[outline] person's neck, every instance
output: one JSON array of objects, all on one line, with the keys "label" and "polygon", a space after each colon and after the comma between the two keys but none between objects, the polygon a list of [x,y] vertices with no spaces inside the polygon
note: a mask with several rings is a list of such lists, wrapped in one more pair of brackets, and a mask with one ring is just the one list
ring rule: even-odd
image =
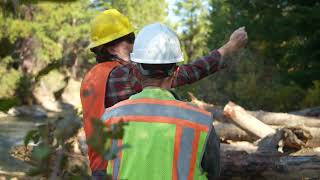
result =
[{"label": "person's neck", "polygon": [[150,86],[152,85],[143,87],[143,89],[164,89],[158,86]]},{"label": "person's neck", "polygon": [[141,83],[143,88],[148,87],[155,87],[163,89],[170,89],[171,87],[171,82],[168,81],[168,79],[156,79],[150,78],[144,79],[144,77],[141,81]]}]

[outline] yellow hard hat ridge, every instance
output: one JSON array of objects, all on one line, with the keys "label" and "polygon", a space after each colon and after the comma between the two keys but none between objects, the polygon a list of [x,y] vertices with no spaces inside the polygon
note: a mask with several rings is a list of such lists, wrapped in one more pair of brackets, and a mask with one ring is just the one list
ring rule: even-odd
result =
[{"label": "yellow hard hat ridge", "polygon": [[128,18],[115,9],[110,9],[104,11],[95,17],[91,23],[91,42],[88,48],[93,48],[99,46],[117,39],[133,32],[134,30]]}]

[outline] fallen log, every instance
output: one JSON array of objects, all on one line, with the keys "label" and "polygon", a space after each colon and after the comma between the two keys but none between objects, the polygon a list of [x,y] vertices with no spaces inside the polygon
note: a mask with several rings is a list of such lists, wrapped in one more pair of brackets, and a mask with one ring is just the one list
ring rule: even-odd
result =
[{"label": "fallen log", "polygon": [[[264,123],[269,125],[286,126],[301,126],[316,127],[320,127],[320,119],[318,118],[320,113],[320,107],[314,107],[316,108],[312,108],[294,112],[288,113],[284,113],[260,111],[246,111]],[[190,99],[191,97],[191,102],[201,108],[205,109],[213,113],[213,118],[222,122],[230,122],[228,117],[223,116],[223,108],[205,102],[197,99],[193,94],[189,93]]]},{"label": "fallen log", "polygon": [[232,102],[229,102],[224,108],[224,115],[228,117],[231,121],[244,130],[248,133],[258,136],[260,138],[262,138],[275,133],[276,131],[269,126],[265,124],[246,112],[241,106],[239,106]]},{"label": "fallen log", "polygon": [[320,118],[320,106],[317,107],[309,108],[297,111],[291,112],[289,113],[292,114],[303,116],[316,117]]},{"label": "fallen log", "polygon": [[306,144],[309,147],[320,147],[320,129],[318,128],[303,128],[305,129],[310,132],[310,133],[312,137],[312,139],[308,140]]},{"label": "fallen log", "polygon": [[[315,127],[299,126],[288,126],[288,128],[299,128],[304,130],[310,133],[310,134],[312,138],[308,139],[307,143],[306,141],[306,146],[309,147],[313,148],[316,147],[320,147],[320,128]],[[284,127],[285,126],[269,126],[272,127],[274,129],[280,129]],[[243,137],[246,137],[244,134]]]},{"label": "fallen log", "polygon": [[265,123],[270,125],[287,126],[301,126],[316,127],[320,127],[320,119],[316,118],[300,116],[301,115],[296,115],[285,113],[277,113],[261,111],[249,111],[247,112],[254,116],[261,121]]},{"label": "fallen log", "polygon": [[309,153],[307,152],[305,156],[302,152],[299,156],[294,156],[281,153],[259,153],[256,147],[249,143],[241,144],[221,144],[221,177],[227,179],[231,178],[244,179],[268,179],[272,178],[279,179],[316,179],[320,178],[320,152]]},{"label": "fallen log", "polygon": [[[264,123],[269,125],[284,126],[297,126],[320,127],[320,118],[306,117],[300,115],[296,115],[287,113],[267,112],[263,111],[259,110],[261,111],[246,111]],[[213,114],[213,118],[222,122],[230,122],[229,118],[223,115],[223,109],[216,107],[212,107],[207,109],[205,109],[209,111]]]},{"label": "fallen log", "polygon": [[276,151],[280,143],[285,150],[286,151],[296,151],[301,149],[307,147],[307,143],[312,137],[311,133],[301,128],[293,127],[285,127],[276,130],[257,119],[253,116],[248,113],[242,107],[235,104],[236,103],[229,102],[224,109],[224,114],[232,120],[235,124],[248,133],[253,134],[259,137],[261,139],[256,143],[259,143],[259,148],[258,150],[263,152],[265,151],[269,152]]},{"label": "fallen log", "polygon": [[[267,151],[262,153],[259,149],[267,144],[261,143],[257,143],[258,147],[248,142],[234,142],[231,144],[221,144],[221,177],[227,179],[233,178],[238,179],[269,179],[273,178],[278,179],[320,179],[320,150],[316,153],[304,153],[305,148],[301,149],[298,154],[294,152],[295,156],[284,153],[277,152],[277,149],[273,151]],[[284,135],[282,134],[290,134],[294,136],[282,140],[285,141],[289,141],[289,143],[296,143],[296,141],[290,141],[292,137],[296,139],[299,135],[299,133],[295,135],[297,128],[282,128],[287,126],[287,124],[279,124],[276,126],[271,127],[248,114],[243,108],[239,108],[242,116],[239,116],[239,112],[235,113],[232,108],[227,109],[227,113],[228,117],[222,116],[220,112],[215,118],[223,122],[229,119],[231,123],[234,122],[248,133],[251,133],[259,137],[263,140],[267,140],[268,136],[270,137],[271,141],[275,140],[273,145],[268,148],[277,148],[275,145]],[[319,137],[318,128],[312,127],[307,127],[308,123],[290,124],[295,125],[303,126],[303,128],[311,128],[310,132],[311,136]],[[226,123],[219,124],[215,124],[226,129],[229,125]],[[273,130],[279,127],[282,131]],[[305,145],[303,140],[297,139],[301,142]],[[236,129],[234,126],[228,129]],[[220,109],[212,106],[210,108]],[[204,103],[201,107],[206,107]],[[267,131],[262,128],[267,127]],[[244,133],[241,137],[246,137]],[[222,131],[227,133],[227,130]]]},{"label": "fallen log", "polygon": [[[224,142],[228,140],[235,141],[247,141],[252,143],[253,142],[259,139],[258,137],[254,136],[251,135],[246,132],[237,126],[231,123],[223,123],[215,120],[213,124],[217,134],[222,142]],[[319,128],[315,128],[303,126],[303,127],[298,126],[293,128],[300,128],[309,132],[312,137],[312,138],[307,141],[306,144],[307,147],[320,147],[320,130]],[[276,130],[276,129],[280,129],[284,127],[282,126],[269,126],[271,127]],[[290,127],[288,128],[292,128],[294,127]]]},{"label": "fallen log", "polygon": [[229,123],[222,123],[214,120],[213,125],[217,134],[221,141],[231,140],[236,141],[247,141],[252,142],[258,140],[258,137],[254,136],[251,135],[246,132],[240,128],[233,124]]}]

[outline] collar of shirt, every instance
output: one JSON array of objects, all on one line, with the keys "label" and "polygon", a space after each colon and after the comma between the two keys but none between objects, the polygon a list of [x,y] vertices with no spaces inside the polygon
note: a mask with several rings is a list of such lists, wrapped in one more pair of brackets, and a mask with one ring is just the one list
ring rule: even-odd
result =
[{"label": "collar of shirt", "polygon": [[162,89],[158,87],[145,87],[141,92],[131,96],[129,99],[133,99],[148,98],[163,100],[176,100],[170,91],[166,90],[167,89]]}]

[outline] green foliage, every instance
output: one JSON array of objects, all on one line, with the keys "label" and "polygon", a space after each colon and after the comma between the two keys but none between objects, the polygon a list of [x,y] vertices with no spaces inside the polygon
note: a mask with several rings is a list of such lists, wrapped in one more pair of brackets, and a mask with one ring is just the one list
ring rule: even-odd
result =
[{"label": "green foliage", "polygon": [[[75,175],[82,175],[82,177],[86,177],[83,172],[86,172],[85,165],[82,165],[82,168],[77,166],[69,168],[69,166],[72,166],[72,162],[70,158],[72,158],[74,152],[73,151],[74,138],[81,127],[81,123],[78,117],[73,113],[67,113],[63,115],[65,117],[58,117],[57,119],[49,120],[45,123],[38,124],[37,129],[29,131],[26,135],[24,139],[24,145],[26,146],[32,141],[37,145],[33,147],[31,155],[31,160],[36,162],[33,167],[28,174],[31,176],[41,175],[47,177],[54,171],[56,171],[56,164],[60,164],[60,169],[57,170],[59,172],[62,174],[69,175],[75,173]],[[73,172],[74,168],[78,169],[78,172]],[[62,158],[59,161],[59,156]]]},{"label": "green foliage", "polygon": [[320,22],[320,3],[316,1],[291,1],[283,0],[261,1],[257,0],[247,1],[229,1],[211,0],[211,5],[212,9],[211,14],[212,27],[211,37],[208,42],[210,46],[214,46],[224,41],[231,32],[236,28],[245,25],[249,35],[249,46],[252,51],[259,54],[265,59],[271,61],[281,74],[281,78],[284,84],[289,84],[290,81],[293,81],[304,88],[312,85],[312,81],[319,79],[319,72],[320,64],[318,60],[320,58],[319,47],[320,24],[315,22]]},{"label": "green foliage", "polygon": [[[320,79],[319,67],[319,45],[319,23],[314,23],[319,21],[319,3],[315,1],[306,2],[300,1],[257,1],[259,0],[247,1],[211,0],[209,5],[210,7],[210,34],[207,40],[207,46],[210,48],[215,48],[220,46],[227,41],[231,33],[238,27],[245,26],[249,37],[249,43],[246,52],[235,56],[224,58],[228,63],[228,68],[219,72],[212,76],[190,86],[178,88],[177,92],[187,99],[186,92],[191,91],[201,99],[215,104],[222,105],[231,100],[249,109],[260,109],[272,111],[287,111],[299,109],[304,107],[315,106],[319,106],[319,90],[316,82]],[[314,86],[310,87],[315,79]]]},{"label": "green foliage", "polygon": [[22,75],[18,70],[13,69],[13,68],[8,70],[1,62],[0,64],[0,85],[1,83],[0,90],[0,99],[8,98],[12,98],[12,97],[15,93],[15,91],[18,85],[20,79]]},{"label": "green foliage", "polygon": [[[81,123],[76,114],[72,113],[64,114],[56,119],[50,120],[45,123],[38,124],[37,129],[29,131],[24,138],[24,145],[26,146],[32,141],[37,145],[33,147],[31,157],[32,161],[35,161],[33,168],[27,173],[31,176],[41,175],[48,178],[55,168],[55,164],[59,163],[61,168],[57,170],[62,174],[67,175],[68,178],[87,177],[84,164],[80,167],[72,165],[72,158],[75,156],[73,150],[74,143],[76,134],[81,127]],[[95,130],[90,138],[89,138],[87,143],[97,152],[102,154],[107,159],[114,159],[120,150],[130,147],[127,145],[122,145],[121,147],[111,148],[110,143],[111,139],[122,139],[124,132],[124,125],[127,125],[121,122],[117,124],[106,127],[100,120],[93,121],[93,127]],[[59,162],[59,156],[62,157]]]},{"label": "green foliage", "polygon": [[[0,38],[0,46],[6,48],[1,48],[0,53],[0,57],[3,61],[8,71],[13,72],[19,70],[21,75],[13,81],[5,81],[2,92],[6,95],[16,94],[23,99],[23,103],[31,102],[24,97],[32,97],[31,93],[34,88],[34,83],[38,81],[39,77],[54,69],[64,70],[69,75],[74,77],[81,76],[91,64],[95,62],[93,57],[86,48],[89,42],[90,21],[98,12],[96,8],[92,8],[91,1],[85,0],[80,0],[70,3],[53,3],[56,2],[71,2],[54,0],[50,1],[30,0],[22,1],[5,1],[1,3],[0,9],[4,12],[0,14],[0,27],[1,31]],[[164,21],[166,13],[166,4],[165,0],[142,1],[133,0],[129,1],[100,1],[99,7],[116,8],[128,16],[133,23],[137,30],[147,24],[157,21]],[[9,78],[16,78],[16,76],[9,76]],[[141,6],[136,6],[136,4],[141,4]],[[53,67],[52,65],[58,65]]]},{"label": "green foliage", "polygon": [[51,149],[48,147],[44,145],[39,145],[41,146],[36,146],[33,150],[32,157],[36,159],[36,160],[40,160],[47,159],[49,156],[51,152]]},{"label": "green foliage", "polygon": [[20,100],[16,97],[14,96],[10,98],[0,99],[0,111],[4,111],[4,112],[8,111],[11,107],[16,106],[20,104]]},{"label": "green foliage", "polygon": [[35,77],[35,82],[37,82],[41,79],[40,78],[48,74],[52,71],[54,70],[56,71],[52,73],[58,73],[56,72],[57,70],[55,69],[58,69],[60,65],[61,64],[57,61],[55,61],[49,64],[44,68],[39,71],[39,72]]},{"label": "green foliage", "polygon": [[20,5],[26,5],[35,4],[43,2],[48,2],[63,3],[74,2],[78,0],[15,0],[13,1],[9,0],[5,0],[0,2],[0,6],[3,11],[2,12],[3,15],[16,15],[18,14],[20,9]]},{"label": "green foliage", "polygon": [[117,140],[118,139],[122,139],[124,134],[124,126],[128,124],[121,122],[113,125],[107,126],[100,120],[98,119],[91,121],[92,125],[95,130],[88,140],[87,139],[87,144],[91,146],[95,151],[96,152],[100,154],[104,157],[109,160],[114,159],[118,153],[120,151],[125,148],[129,148],[130,146],[125,144],[120,147],[115,148],[117,149],[113,149],[112,150],[110,141],[113,139]]},{"label": "green foliage", "polygon": [[[91,1],[85,0],[80,0],[70,3],[52,3],[55,2],[72,2],[70,1],[60,1],[54,0],[50,1],[30,0],[22,1],[5,1],[0,3],[0,9],[4,12],[0,14],[0,27],[1,31],[0,38],[0,46],[5,48],[0,49],[1,66],[0,71],[1,76],[0,81],[2,85],[0,93],[0,98],[7,98],[15,94],[20,98],[23,103],[28,103],[32,102],[32,93],[35,82],[42,76],[48,73],[53,69],[64,70],[73,76],[78,76],[77,71],[73,68],[74,66],[85,67],[77,70],[82,73],[89,64],[88,60],[94,58],[89,56],[86,47],[89,41],[89,35],[90,21],[94,15],[95,9],[89,7]],[[6,77],[1,75],[6,73]]]},{"label": "green foliage", "polygon": [[34,176],[41,174],[45,174],[43,175],[47,177],[49,176],[49,171],[50,167],[49,162],[51,153],[55,150],[53,144],[52,146],[53,138],[51,131],[53,129],[53,125],[51,121],[46,123],[38,124],[36,130],[30,130],[26,135],[24,139],[24,144],[26,148],[30,141],[34,141],[32,142],[37,143],[39,144],[33,148],[31,154],[31,159],[36,162],[36,166],[30,169],[27,175]]},{"label": "green foliage", "polygon": [[35,176],[36,176],[46,171],[40,167],[38,168],[31,168],[27,173],[27,175],[32,177]]},{"label": "green foliage", "polygon": [[269,64],[262,60],[262,58],[256,55],[249,50],[237,56],[230,57],[225,59],[227,62],[227,69],[220,70],[219,72],[196,83],[185,87],[180,87],[175,91],[184,99],[188,99],[187,91],[193,92],[199,99],[218,105],[224,105],[229,101],[233,101],[246,108],[252,110],[258,110],[260,109],[268,111],[287,111],[301,109],[301,104],[306,94],[305,90],[293,82],[287,85],[282,83],[280,73],[274,68],[272,64]]},{"label": "green foliage", "polygon": [[24,142],[24,146],[27,146],[31,140],[32,141],[35,143],[35,144],[39,142],[40,138],[40,135],[38,131],[36,130],[31,130],[25,135]]},{"label": "green foliage", "polygon": [[176,26],[181,29],[180,38],[182,45],[183,50],[185,53],[185,62],[187,62],[203,55],[209,51],[206,45],[206,39],[208,38],[208,34],[210,30],[208,27],[210,23],[208,20],[208,10],[205,5],[207,1],[193,0],[181,0],[176,2],[174,10],[175,14],[180,17],[179,21]]},{"label": "green foliage", "polygon": [[313,82],[314,86],[313,86],[308,89],[307,94],[304,99],[303,104],[303,106],[308,107],[319,106],[320,102],[320,80],[318,80]]},{"label": "green foliage", "polygon": [[158,22],[162,22],[165,20],[166,14],[167,4],[165,0],[105,0],[107,1],[101,0],[97,0],[93,2],[96,6],[103,10],[113,8],[117,9],[122,13],[127,16],[134,27],[137,31],[146,25],[151,23]]},{"label": "green foliage", "polygon": [[28,105],[32,104],[32,86],[33,88],[32,81],[30,75],[23,75],[19,80],[18,86],[15,92],[17,97],[21,102],[23,104],[28,104]]}]

